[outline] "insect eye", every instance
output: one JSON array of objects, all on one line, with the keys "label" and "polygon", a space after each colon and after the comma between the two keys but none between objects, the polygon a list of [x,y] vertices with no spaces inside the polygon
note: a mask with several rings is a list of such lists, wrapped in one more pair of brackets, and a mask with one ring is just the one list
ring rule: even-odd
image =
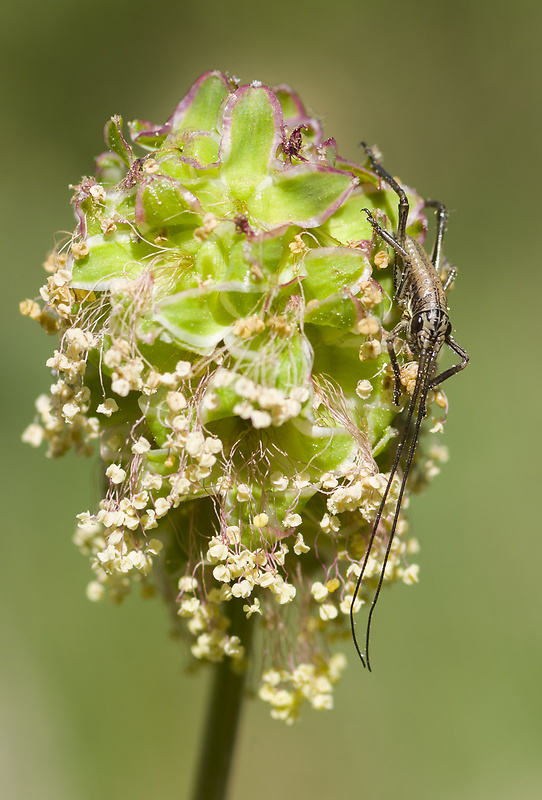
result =
[{"label": "insect eye", "polygon": [[412,334],[417,334],[422,330],[424,323],[424,319],[422,315],[418,315],[413,317],[411,323],[410,329]]}]

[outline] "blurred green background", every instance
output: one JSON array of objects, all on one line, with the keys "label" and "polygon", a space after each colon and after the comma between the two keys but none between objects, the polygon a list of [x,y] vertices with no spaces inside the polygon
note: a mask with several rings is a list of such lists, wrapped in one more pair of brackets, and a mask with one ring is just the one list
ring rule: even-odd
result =
[{"label": "blurred green background", "polygon": [[453,3],[430,0],[224,2],[123,1],[4,0],[0,33],[3,83],[0,132],[3,141],[1,234],[4,306],[2,318],[2,542],[0,552],[0,795],[11,800],[187,799],[204,712],[208,676],[186,677],[183,655],[168,636],[168,619],[158,603],[144,604],[134,597],[121,608],[90,604],[85,596],[89,567],[71,543],[75,514],[94,505],[98,481],[97,466],[70,458],[54,463],[20,442],[21,431],[32,418],[34,399],[51,381],[44,363],[55,342],[17,314],[18,300],[35,295],[43,280],[41,264],[56,232],[74,227],[68,185],[93,170],[93,157],[103,149],[102,126],[112,113],[163,122],[199,73],[215,67],[249,80],[291,84],[337,140],[343,156],[359,159],[359,139],[378,144],[389,170],[423,194],[446,201],[451,212],[445,251],[460,270],[450,305],[457,339],[472,355],[469,369],[445,385],[451,405],[445,440],[453,456],[427,494],[411,503],[412,530],[421,540],[422,583],[416,588],[396,587],[381,599],[373,639],[373,675],[361,671],[348,644],[350,668],[337,690],[334,712],[307,712],[292,729],[270,719],[263,703],[250,704],[245,716],[231,799],[362,797],[415,800],[533,800],[542,796],[542,709],[541,538],[539,521],[540,429],[540,274],[542,5],[528,0]]}]

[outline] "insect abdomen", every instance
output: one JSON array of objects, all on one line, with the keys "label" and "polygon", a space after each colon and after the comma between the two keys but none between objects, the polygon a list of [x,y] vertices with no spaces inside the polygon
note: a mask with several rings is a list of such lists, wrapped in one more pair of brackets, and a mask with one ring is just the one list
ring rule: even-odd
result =
[{"label": "insect abdomen", "polygon": [[440,309],[447,313],[447,303],[441,280],[427,253],[418,241],[412,237],[406,236],[404,247],[409,256],[412,265],[407,293],[410,297],[412,312],[418,313],[431,309]]}]

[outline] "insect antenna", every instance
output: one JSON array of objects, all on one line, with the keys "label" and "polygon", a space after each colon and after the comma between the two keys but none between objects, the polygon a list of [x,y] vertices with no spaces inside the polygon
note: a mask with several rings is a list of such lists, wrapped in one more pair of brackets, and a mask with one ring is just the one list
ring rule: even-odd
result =
[{"label": "insect antenna", "polygon": [[[355,647],[362,664],[371,671],[369,652],[369,640],[373,613],[380,594],[389,557],[397,526],[403,498],[411,465],[414,457],[421,426],[425,413],[426,400],[429,388],[429,378],[431,374],[436,356],[434,351],[427,357],[427,351],[423,351],[420,358],[415,387],[409,405],[403,434],[399,443],[386,488],[376,515],[359,576],[356,585],[350,608],[350,620],[352,636]],[[391,487],[407,442],[412,420],[415,412],[417,406],[417,414],[396,504],[393,521],[375,595],[374,595],[368,617],[365,638],[365,655],[361,651],[355,631],[354,608],[377,531]]]}]

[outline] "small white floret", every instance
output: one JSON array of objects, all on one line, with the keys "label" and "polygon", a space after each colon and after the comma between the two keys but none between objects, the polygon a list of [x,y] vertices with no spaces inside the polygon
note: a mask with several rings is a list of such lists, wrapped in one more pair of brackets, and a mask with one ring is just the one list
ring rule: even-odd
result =
[{"label": "small white floret", "polygon": [[150,450],[151,446],[148,440],[144,437],[140,437],[133,445],[131,449],[134,454],[138,455],[142,455]]},{"label": "small white floret", "polygon": [[98,602],[102,600],[105,596],[106,592],[104,585],[97,581],[93,581],[88,584],[86,591],[86,595],[89,600],[93,602]]},{"label": "small white floret", "polygon": [[297,527],[302,524],[302,519],[300,515],[296,513],[288,513],[283,520],[283,526],[286,528],[292,528]]},{"label": "small white floret", "polygon": [[38,423],[33,423],[27,427],[23,433],[22,438],[22,442],[29,444],[33,447],[39,447],[43,441],[45,434],[44,430]]},{"label": "small white floret", "polygon": [[294,552],[299,555],[306,553],[310,551],[310,547],[305,543],[302,535],[298,534],[294,548]]},{"label": "small white floret", "polygon": [[237,488],[237,497],[238,501],[242,502],[246,502],[250,498],[251,494],[250,489],[246,484],[239,484]]},{"label": "small white floret", "polygon": [[260,600],[256,597],[252,605],[243,605],[243,611],[245,612],[247,619],[251,617],[254,613],[262,614]]},{"label": "small white floret", "polygon": [[187,407],[187,402],[185,397],[183,393],[179,391],[170,391],[166,396],[166,401],[168,406],[170,410],[174,412],[178,412],[182,410]]},{"label": "small white floret", "polygon": [[115,464],[111,464],[106,471],[106,476],[110,479],[113,484],[119,484],[123,482],[126,477],[126,473],[124,469]]},{"label": "small white floret", "polygon": [[234,597],[241,597],[245,598],[249,597],[252,591],[252,585],[248,580],[244,579],[232,585],[232,593]]},{"label": "small white floret", "polygon": [[196,590],[198,585],[196,579],[191,576],[184,576],[179,579],[178,583],[178,587],[181,592],[192,592]]},{"label": "small white floret", "polygon": [[335,605],[325,603],[320,606],[319,610],[320,618],[324,621],[328,621],[334,619],[338,616],[338,610]]},{"label": "small white floret", "polygon": [[313,583],[311,587],[311,592],[314,598],[318,602],[322,602],[328,595],[328,590],[326,586],[319,581]]},{"label": "small white floret", "polygon": [[289,482],[288,478],[283,475],[283,473],[277,471],[271,474],[270,480],[272,487],[279,491],[283,491],[287,489]]},{"label": "small white floret", "polygon": [[114,412],[118,411],[118,406],[116,402],[113,398],[108,398],[103,403],[98,405],[97,410],[96,408],[97,413],[103,414],[105,416],[110,417]]},{"label": "small white floret", "polygon": [[373,389],[372,385],[369,380],[359,380],[356,386],[356,394],[362,399],[367,399],[370,395],[372,393]]}]

